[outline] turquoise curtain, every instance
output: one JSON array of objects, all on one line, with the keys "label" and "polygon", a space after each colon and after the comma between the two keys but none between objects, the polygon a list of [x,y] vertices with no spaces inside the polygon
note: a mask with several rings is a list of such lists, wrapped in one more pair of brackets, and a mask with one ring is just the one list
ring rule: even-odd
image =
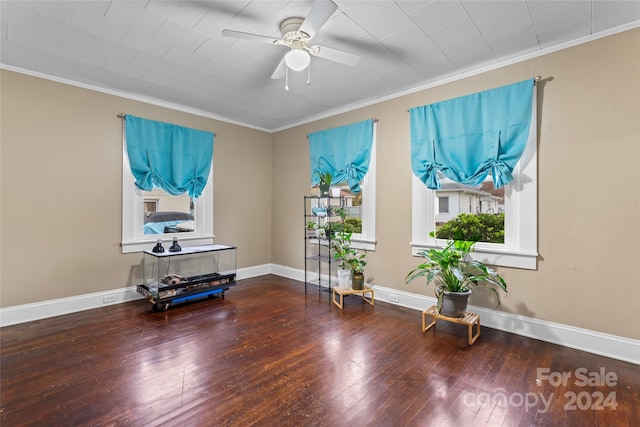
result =
[{"label": "turquoise curtain", "polygon": [[481,184],[490,172],[496,189],[513,180],[512,172],[525,149],[530,131],[534,80],[530,79],[522,82],[428,105],[412,108],[410,112],[411,142],[411,158],[413,173],[431,189],[440,189],[438,170],[447,177],[462,184],[475,186]]},{"label": "turquoise curtain", "polygon": [[332,183],[347,182],[352,192],[356,193],[360,192],[360,183],[368,171],[370,162],[371,151],[373,140],[373,129],[374,119],[364,121],[309,134],[309,141],[311,172],[311,185],[319,184],[319,174],[329,172],[332,176]]},{"label": "turquoise curtain", "polygon": [[127,153],[131,169],[136,181],[136,186],[142,190],[149,191],[156,187],[161,188],[169,194],[176,196],[187,193],[192,197],[198,197],[205,188],[211,167],[213,156],[213,133],[145,119],[129,115],[125,115],[125,129]]}]

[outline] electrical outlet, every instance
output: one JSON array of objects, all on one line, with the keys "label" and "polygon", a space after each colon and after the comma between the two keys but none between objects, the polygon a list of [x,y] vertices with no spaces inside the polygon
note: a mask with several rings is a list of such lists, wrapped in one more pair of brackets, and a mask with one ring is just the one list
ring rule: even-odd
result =
[{"label": "electrical outlet", "polygon": [[108,295],[103,297],[103,302],[104,304],[109,303],[115,302],[116,298],[115,295]]},{"label": "electrical outlet", "polygon": [[398,303],[399,301],[399,296],[395,294],[389,294],[389,301],[394,303]]}]

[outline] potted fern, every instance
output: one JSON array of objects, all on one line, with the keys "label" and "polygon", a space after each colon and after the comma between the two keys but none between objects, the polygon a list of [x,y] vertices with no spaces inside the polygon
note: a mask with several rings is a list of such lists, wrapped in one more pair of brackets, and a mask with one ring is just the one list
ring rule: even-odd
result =
[{"label": "potted fern", "polygon": [[405,279],[405,284],[424,276],[428,285],[433,281],[437,282],[435,293],[438,300],[438,307],[439,313],[445,316],[458,318],[463,317],[467,307],[468,298],[471,293],[471,288],[480,287],[485,287],[493,291],[497,300],[497,306],[500,306],[500,296],[497,289],[507,293],[507,285],[503,278],[493,269],[481,262],[469,259],[469,255],[474,249],[475,242],[460,240],[449,240],[446,247],[420,251],[418,255],[426,260],[414,268],[408,273]]}]

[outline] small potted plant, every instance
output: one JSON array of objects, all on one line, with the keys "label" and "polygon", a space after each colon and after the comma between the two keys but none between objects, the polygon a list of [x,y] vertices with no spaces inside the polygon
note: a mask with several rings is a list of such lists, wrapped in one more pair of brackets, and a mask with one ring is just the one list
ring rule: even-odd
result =
[{"label": "small potted plant", "polygon": [[[324,234],[325,238],[338,239],[338,235],[346,231],[344,220],[346,216],[346,212],[344,208],[332,206],[328,208],[321,208],[326,210],[324,214],[329,218],[322,227],[319,227],[324,230],[320,232]],[[336,219],[337,216],[340,219]]]},{"label": "small potted plant", "polygon": [[331,207],[330,210],[331,215],[338,216],[343,222],[346,218],[346,211],[343,206],[342,208],[341,206],[339,207]]},{"label": "small potted plant", "polygon": [[332,175],[328,172],[324,172],[322,173],[318,173],[319,181],[320,196],[324,197],[329,195],[329,193],[332,181]]},{"label": "small potted plant", "polygon": [[[440,314],[450,317],[463,317],[466,311],[468,298],[471,293],[471,288],[478,287],[486,287],[495,293],[498,307],[500,303],[500,296],[497,289],[507,292],[507,284],[497,272],[480,261],[470,260],[468,254],[474,250],[475,242],[460,240],[449,240],[446,247],[421,251],[417,254],[427,260],[411,270],[405,278],[405,284],[421,277],[426,277],[427,284],[437,281],[435,293],[438,300],[438,309]],[[430,237],[434,237],[433,232]]]},{"label": "small potted plant", "polygon": [[354,256],[349,259],[348,262],[352,275],[352,288],[355,290],[360,290],[364,289],[364,268],[367,264],[366,259],[366,253],[359,253],[355,250]]},{"label": "small potted plant", "polygon": [[[344,289],[349,289],[348,278],[351,275],[351,287],[355,290],[362,290],[364,287],[364,267],[367,265],[365,253],[359,253],[357,250],[350,247],[351,241],[351,233],[344,232],[336,234],[336,239],[331,241],[331,248],[333,251],[335,260],[339,261],[338,278],[340,287]],[[347,283],[340,282],[341,277],[346,277]]]},{"label": "small potted plant", "polygon": [[318,232],[318,225],[315,221],[309,220],[307,223],[307,237],[312,238],[317,238],[319,233]]}]

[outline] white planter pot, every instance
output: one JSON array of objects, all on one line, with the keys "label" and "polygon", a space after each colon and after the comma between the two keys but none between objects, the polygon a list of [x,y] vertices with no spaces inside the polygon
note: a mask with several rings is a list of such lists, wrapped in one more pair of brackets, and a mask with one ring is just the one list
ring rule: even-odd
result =
[{"label": "white planter pot", "polygon": [[344,290],[352,288],[351,287],[350,279],[351,271],[347,269],[339,269],[337,270],[338,278],[338,282],[339,288]]},{"label": "white planter pot", "polygon": [[332,187],[331,190],[331,196],[334,197],[340,197],[341,191],[341,189],[340,188]]}]

